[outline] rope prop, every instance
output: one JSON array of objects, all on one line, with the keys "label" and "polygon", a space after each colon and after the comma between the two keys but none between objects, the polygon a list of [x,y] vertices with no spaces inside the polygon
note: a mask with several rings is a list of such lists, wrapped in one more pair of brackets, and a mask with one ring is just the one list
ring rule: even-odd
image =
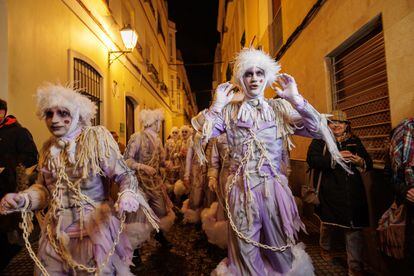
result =
[{"label": "rope prop", "polygon": [[[260,141],[250,128],[249,131],[251,138],[246,141],[248,147],[246,153],[243,157],[231,181],[226,190],[225,205],[227,216],[229,220],[230,226],[237,236],[245,242],[253,245],[257,247],[269,250],[276,252],[282,252],[289,248],[295,245],[288,241],[286,245],[279,247],[260,243],[245,236],[237,227],[231,214],[229,202],[229,198],[231,191],[237,180],[242,171],[242,169],[246,167],[248,162],[253,156],[254,149],[253,148],[255,144],[259,150],[261,154],[260,159],[266,159],[270,165],[273,172],[276,178],[280,180],[276,169],[273,165],[267,153],[267,151]],[[248,201],[252,200],[251,188],[248,183]],[[268,185],[265,182],[264,185]],[[277,182],[281,183],[280,181]]]},{"label": "rope prop", "polygon": [[[83,233],[86,210],[90,210],[91,206],[96,211],[98,204],[94,200],[82,193],[81,184],[91,175],[105,175],[100,167],[101,162],[105,162],[113,153],[117,154],[117,158],[122,158],[115,142],[108,131],[102,127],[86,127],[76,140],[77,145],[83,145],[77,148],[76,157],[77,162],[74,165],[68,158],[69,153],[63,149],[57,156],[53,156],[49,153],[47,148],[44,148],[42,161],[41,165],[45,165],[52,171],[56,172],[57,177],[48,207],[48,211],[43,220],[42,224],[46,233],[46,237],[53,249],[65,264],[75,271],[84,271],[88,273],[98,275],[103,271],[110,261],[115,252],[116,248],[120,241],[121,235],[125,227],[126,214],[122,213],[120,220],[120,225],[114,238],[113,243],[102,263],[92,266],[88,266],[76,262],[67,248],[65,241],[65,236],[61,229],[63,215],[62,212],[67,209],[64,204],[65,197],[69,194],[73,202],[73,206],[79,214],[80,241],[84,235]],[[20,226],[23,231],[23,237],[25,244],[30,256],[43,275],[49,276],[50,275],[33,250],[29,240],[29,237],[33,229],[33,213],[30,208],[30,201],[29,197],[26,193],[22,193],[25,198],[25,205],[22,209],[22,222]],[[148,221],[158,231],[158,225],[149,210],[142,206],[142,210]],[[81,171],[81,176],[76,180],[72,181],[67,172],[68,166],[75,171]],[[137,180],[131,182],[131,187],[126,191],[135,193],[137,190]]]}]

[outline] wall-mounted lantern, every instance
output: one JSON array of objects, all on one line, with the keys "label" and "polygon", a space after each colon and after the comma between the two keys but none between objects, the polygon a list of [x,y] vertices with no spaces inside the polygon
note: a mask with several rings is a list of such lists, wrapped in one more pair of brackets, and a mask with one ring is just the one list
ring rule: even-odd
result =
[{"label": "wall-mounted lantern", "polygon": [[[122,39],[124,45],[126,50],[116,51],[109,51],[108,54],[108,62],[110,66],[112,63],[123,55],[127,53],[131,53],[136,45],[137,44],[138,36],[135,30],[130,27],[132,26],[128,25],[123,28],[120,31]],[[113,58],[112,55],[117,55]]]}]

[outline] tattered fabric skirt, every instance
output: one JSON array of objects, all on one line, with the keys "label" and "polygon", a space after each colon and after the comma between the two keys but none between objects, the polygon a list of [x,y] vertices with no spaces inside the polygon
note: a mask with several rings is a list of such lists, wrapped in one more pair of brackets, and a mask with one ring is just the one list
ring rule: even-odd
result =
[{"label": "tattered fabric skirt", "polygon": [[[257,242],[271,246],[281,247],[287,244],[288,237],[295,238],[298,231],[303,225],[300,220],[293,196],[288,186],[286,176],[280,175],[280,184],[274,179],[270,179],[257,185],[251,188],[250,196],[247,190],[246,179],[241,178],[233,187],[229,195],[229,201],[230,213],[237,228],[243,235]],[[310,258],[304,250],[302,245],[297,245],[282,251],[273,251],[255,246],[238,237],[236,233],[230,227],[228,241],[228,258],[222,261],[212,275],[313,275],[313,266]],[[230,182],[232,177],[228,177]]]},{"label": "tattered fabric skirt", "polygon": [[[74,209],[65,209],[61,214],[61,228],[62,241],[73,260],[80,264],[90,267],[96,267],[104,262],[114,243],[120,229],[120,220],[116,218],[108,204],[102,203],[97,209],[86,211],[82,234],[82,238],[80,228],[79,219],[77,214],[72,212]],[[67,263],[65,259],[63,262],[61,256],[55,251],[50,242],[46,230],[46,226],[42,224],[42,233],[39,244],[38,257],[50,275],[94,275],[80,270],[74,271]],[[99,275],[130,275],[129,266],[131,262],[133,250],[125,233],[121,233],[120,238],[114,253],[105,267],[100,271]],[[51,224],[54,238],[56,236],[56,223]],[[35,268],[35,275],[42,275],[39,269]]]}]

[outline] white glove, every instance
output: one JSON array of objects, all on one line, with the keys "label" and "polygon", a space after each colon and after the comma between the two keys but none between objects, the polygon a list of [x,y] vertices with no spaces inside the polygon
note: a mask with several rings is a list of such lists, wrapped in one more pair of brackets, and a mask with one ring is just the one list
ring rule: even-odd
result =
[{"label": "white glove", "polygon": [[25,204],[25,198],[19,194],[17,193],[7,193],[2,199],[0,203],[0,214],[4,215],[19,211]]},{"label": "white glove", "polygon": [[235,87],[235,86],[229,82],[219,84],[215,91],[214,100],[212,105],[211,108],[212,111],[215,111],[220,113],[224,107],[225,106],[231,101],[234,95],[234,91],[231,90]]},{"label": "white glove", "polygon": [[116,205],[116,209],[119,215],[120,216],[121,216],[123,212],[129,212],[129,213],[137,211],[139,206],[139,202],[135,194],[131,191],[127,191],[122,194],[118,200],[118,202]]},{"label": "white glove", "polygon": [[279,87],[273,86],[272,87],[280,97],[288,101],[295,106],[298,106],[303,105],[304,101],[303,97],[300,95],[297,86],[295,79],[291,76],[287,74],[283,73],[284,74],[280,74],[276,82],[283,88],[281,90]]}]

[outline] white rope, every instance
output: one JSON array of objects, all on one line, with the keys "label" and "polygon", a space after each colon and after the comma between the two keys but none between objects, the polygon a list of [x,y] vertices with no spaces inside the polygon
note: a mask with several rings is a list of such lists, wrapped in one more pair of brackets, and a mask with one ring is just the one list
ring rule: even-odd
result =
[{"label": "white rope", "polygon": [[[62,261],[66,263],[74,270],[81,270],[98,275],[106,266],[115,252],[115,248],[119,244],[120,238],[125,226],[125,212],[121,216],[119,229],[111,247],[103,262],[93,267],[89,267],[74,261],[72,255],[66,248],[62,240],[63,236],[60,229],[61,221],[60,212],[66,208],[63,205],[63,196],[69,190],[72,194],[74,201],[74,206],[78,208],[80,215],[80,236],[81,240],[83,236],[84,210],[85,204],[88,204],[94,208],[98,205],[90,198],[81,192],[81,183],[92,171],[92,174],[102,174],[103,172],[100,166],[100,162],[111,155],[111,148],[117,149],[117,146],[112,138],[108,139],[109,132],[105,129],[101,127],[86,128],[82,134],[78,136],[76,143],[82,144],[81,150],[78,153],[75,168],[79,168],[83,171],[81,178],[74,182],[71,181],[66,172],[67,152],[62,150],[57,158],[52,158],[50,152],[45,148],[41,164],[46,164],[48,168],[57,171],[57,179],[45,221],[47,237],[54,250],[60,257]],[[22,211],[22,220],[21,227],[23,230],[23,237],[30,256],[43,274],[49,276],[49,274],[32,249],[29,239],[30,234],[33,228],[33,212],[29,210],[30,204],[29,196],[23,193],[25,200],[25,205]],[[158,231],[158,226],[150,212],[143,207],[143,212],[153,227]],[[56,227],[56,233],[54,234],[51,227],[53,220],[57,220]],[[132,187],[124,192],[133,192],[136,187]],[[97,146],[96,141],[99,141]]]},{"label": "white rope", "polygon": [[[252,130],[248,130],[250,131],[251,139],[248,140],[248,148],[237,169],[231,181],[230,185],[226,188],[225,207],[227,212],[227,216],[229,220],[229,224],[238,237],[247,243],[255,246],[261,248],[269,250],[276,252],[282,252],[289,248],[293,246],[293,244],[288,242],[286,245],[280,247],[267,245],[253,240],[242,233],[237,227],[232,217],[230,208],[229,203],[229,199],[230,193],[238,178],[243,168],[245,169],[247,164],[251,157],[252,153],[252,148],[255,143],[261,152],[262,156],[263,156],[267,159],[269,164],[274,172],[276,178],[280,180],[276,170],[267,154],[267,150],[263,146],[261,142],[256,137]],[[250,188],[248,186],[249,191],[246,192],[251,193]],[[278,183],[282,183],[279,180]]]}]

